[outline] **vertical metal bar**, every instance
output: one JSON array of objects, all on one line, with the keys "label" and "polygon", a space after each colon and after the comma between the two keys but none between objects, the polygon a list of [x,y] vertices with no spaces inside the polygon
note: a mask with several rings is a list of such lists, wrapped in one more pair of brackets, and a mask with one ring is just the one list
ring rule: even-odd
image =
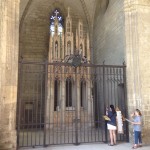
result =
[{"label": "vertical metal bar", "polygon": [[[41,134],[42,128],[42,123],[43,125],[42,118],[42,112],[43,108],[42,110],[43,106],[43,103],[42,105],[43,101],[43,97],[42,99],[43,95],[43,89],[42,91],[43,87],[43,83],[42,85],[43,81],[43,75],[44,69],[43,65],[40,65],[40,72],[39,76],[40,80],[40,91],[39,89],[40,93],[40,98],[38,102],[38,106],[40,110],[39,111],[39,120],[40,124],[39,125],[39,130]],[[42,136],[43,138],[43,133]],[[40,140],[41,142],[41,139]]]},{"label": "vertical metal bar", "polygon": [[20,124],[21,116],[21,106],[22,94],[21,96],[22,90],[22,85],[21,87],[22,80],[22,76],[23,78],[22,73],[22,67],[23,69],[22,60],[19,64],[20,69],[19,70],[18,85],[19,85],[18,88],[18,104],[17,111],[18,109],[17,113],[18,112],[16,116],[18,116],[17,119],[17,147],[19,148],[20,147],[19,143],[20,141],[18,140],[20,140],[19,136],[20,138],[20,130],[21,122]]},{"label": "vertical metal bar", "polygon": [[[28,130],[29,126],[29,109],[26,110],[25,108],[25,117],[27,115],[27,122],[25,122],[25,123],[27,127],[27,146],[29,146],[28,143],[29,145],[28,141],[29,133],[29,128]],[[27,76],[29,74],[28,71],[30,70],[26,70],[27,72]],[[28,90],[28,96],[31,94]],[[28,99],[28,101],[29,101],[29,100]],[[26,113],[27,111],[27,114]]]},{"label": "vertical metal bar", "polygon": [[[28,65],[30,66],[28,71],[29,73],[28,74],[29,77],[27,78],[31,80],[28,81],[28,83],[29,88],[28,86],[29,89],[27,90],[31,91],[27,94],[29,94],[29,101],[28,99],[29,103],[29,106],[31,103],[33,108],[31,109],[32,113],[32,117],[31,120],[32,118],[31,123],[32,125],[30,130],[31,134],[31,138],[32,136],[32,131],[35,126],[34,125],[35,121],[34,123],[34,114],[35,116],[34,110],[36,109],[35,102],[36,98],[35,100],[33,97],[36,97],[35,93],[37,93],[33,90],[35,90],[34,86],[35,82],[33,79],[36,79],[36,77],[34,77],[36,71],[32,69],[35,68],[34,65],[30,64]],[[35,144],[33,145],[36,145],[36,135],[35,138]],[[31,100],[30,96],[32,95],[33,96]],[[31,146],[33,146],[32,143],[31,141]],[[33,72],[31,72],[29,71],[33,70]],[[32,83],[31,86],[29,83]]]},{"label": "vertical metal bar", "polygon": [[[92,84],[91,82],[92,85],[93,82],[93,90],[94,88],[93,95],[94,93],[93,102],[94,112],[92,112],[93,114],[94,119],[93,117],[94,121],[94,128],[95,126],[94,130],[96,130],[97,127],[98,129],[98,120],[99,116],[98,111],[98,105],[97,107],[98,103],[97,99],[98,93],[97,95],[98,88],[97,84],[98,86],[98,81],[96,83],[97,78],[98,79],[98,75],[96,70],[98,69],[93,67],[93,73],[92,75],[92,71],[90,75],[93,76],[91,79]],[[90,84],[90,88],[91,86]],[[95,133],[95,131],[93,132]]]},{"label": "vertical metal bar", "polygon": [[[59,66],[61,67],[60,72],[60,95],[59,106],[62,110],[61,106],[62,100],[61,95],[62,97],[62,88],[63,76],[62,78],[63,75],[62,70],[64,69],[63,66]],[[61,113],[60,115],[60,144],[62,144],[62,132],[63,132],[62,128],[61,117]],[[64,93],[63,92],[63,94],[64,94]]]},{"label": "vertical metal bar", "polygon": [[74,102],[73,101],[74,101],[73,96],[74,98],[73,91],[74,86],[73,85],[74,85],[73,78],[73,68],[71,68],[72,72],[72,107],[73,105],[72,110],[71,114],[72,112],[71,116],[71,120],[70,124],[71,128],[71,132],[70,135],[71,133],[71,138],[70,139],[72,140],[71,143],[73,143],[73,135],[74,137],[73,131],[74,133],[73,129],[74,130],[73,126],[74,114],[73,116],[74,112],[74,108],[73,110],[74,106]]},{"label": "vertical metal bar", "polygon": [[71,118],[69,125],[70,127],[70,136],[72,137],[69,138],[71,142],[69,143],[73,143],[73,134],[71,133],[73,133],[72,129],[73,131],[73,125],[72,127],[73,123],[73,116],[74,108],[73,110],[74,106],[73,103],[74,105],[73,98],[73,79],[72,66],[71,68],[71,72],[72,76],[71,81],[71,93],[72,105]]},{"label": "vertical metal bar", "polygon": [[[87,105],[86,103],[87,109],[87,113],[85,113],[86,119],[86,131],[85,129],[87,136],[87,142],[91,141],[90,140],[89,134],[90,135],[89,127],[88,127],[90,122],[89,122],[88,109],[89,105],[88,107],[88,93],[87,94],[87,100],[86,101]],[[89,80],[88,82],[87,80],[87,87],[86,91],[88,92]]]},{"label": "vertical metal bar", "polygon": [[22,131],[22,145],[21,145],[23,148],[24,144],[24,135],[25,129],[25,125],[22,125],[22,129],[21,127]]},{"label": "vertical metal bar", "polygon": [[[98,93],[100,93],[100,89],[99,85],[100,81],[99,72],[99,67],[95,67],[97,68],[94,68],[96,73],[95,74],[94,83],[94,87],[96,91],[99,91],[99,92],[94,93],[96,94],[96,96],[94,100],[96,102],[93,102],[95,111],[95,142],[96,140],[96,134],[97,132],[98,134],[98,141],[99,139],[99,126],[100,112],[100,110],[99,112],[100,108],[99,103],[101,102],[98,102],[98,98],[100,101],[100,96],[99,98],[100,94]],[[96,132],[96,127],[98,131]]]},{"label": "vertical metal bar", "polygon": [[120,104],[119,102],[121,100],[119,99],[120,97],[119,98],[118,87],[119,85],[118,80],[119,82],[118,75],[118,68],[116,68],[116,81],[117,87],[116,96],[118,100],[117,102],[118,108]]},{"label": "vertical metal bar", "polygon": [[[126,67],[124,62],[123,67],[123,74],[124,88],[124,97],[125,111],[125,116],[129,115],[128,114],[127,111],[128,113],[127,106],[127,89],[126,85],[127,87],[126,82]],[[126,125],[126,141],[129,142],[129,128],[127,122]]]},{"label": "vertical metal bar", "polygon": [[[67,92],[66,85],[67,85],[67,81],[66,76],[67,76],[65,70],[66,72],[67,66],[64,66],[63,75],[64,75],[65,85],[65,94],[64,92],[65,96],[65,102],[67,99],[67,94],[66,96]],[[64,138],[63,139],[63,143],[65,143],[65,129],[64,132],[63,136]],[[65,121],[63,121],[62,127],[64,130],[65,127],[65,123],[64,125]],[[65,116],[66,116],[66,110],[64,110],[65,112]],[[65,103],[65,109],[66,107],[66,101]],[[66,79],[66,80],[65,81],[65,79]],[[65,117],[64,117],[64,118],[65,118]]]},{"label": "vertical metal bar", "polygon": [[[117,105],[120,109],[119,105],[120,107],[120,103],[121,101],[119,95],[118,89],[119,83],[119,76],[118,78],[119,74],[119,68],[116,67],[116,81],[117,87],[116,91],[117,89],[116,93],[117,101]],[[116,140],[118,140],[118,134],[116,137]]]},{"label": "vertical metal bar", "polygon": [[[25,113],[25,100],[24,102],[22,98],[21,100],[22,102],[21,107],[24,109],[20,112],[24,114],[23,115],[24,120],[22,122],[23,127],[24,125],[23,138],[22,142],[23,140],[22,145],[23,146],[27,146],[25,142],[26,140],[27,142],[26,137],[27,136],[25,136],[27,131],[26,122],[25,118],[26,120],[25,116],[26,118]],[[25,79],[25,74],[26,74],[24,70],[24,74],[23,72],[22,75],[23,76],[24,76]],[[23,85],[24,81],[23,77],[22,77],[22,83]],[[25,84],[24,86],[22,85],[22,89],[24,88],[25,90]],[[26,67],[23,67],[23,65],[22,64],[23,69]],[[25,63],[24,65],[25,66]],[[22,90],[22,91],[23,91],[24,90]],[[28,92],[28,91],[27,90],[27,92]],[[27,98],[28,98],[28,97],[27,96]],[[25,140],[24,141],[24,139],[25,139]]]},{"label": "vertical metal bar", "polygon": [[113,77],[112,79],[113,73],[112,72],[112,68],[111,67],[109,68],[110,72],[110,97],[108,98],[110,98],[109,102],[111,103],[109,104],[113,104],[112,98],[113,99],[112,89]]},{"label": "vertical metal bar", "polygon": [[[100,135],[99,137],[100,131],[99,133],[100,129],[100,114],[101,116],[100,112],[101,113],[100,111],[101,107],[100,109],[101,106],[100,105],[101,101],[100,103],[101,97],[100,99],[101,90],[100,86],[101,84],[100,71],[100,67],[95,68],[98,70],[97,75],[96,74],[98,81],[97,82],[95,81],[97,83],[96,88],[98,92],[98,90],[100,91],[95,94],[97,94],[96,99],[93,99],[96,101],[97,111],[97,120],[95,121],[97,121],[96,125],[97,123],[98,135],[98,141],[100,141]],[[99,98],[99,102],[98,100]]]},{"label": "vertical metal bar", "polygon": [[[78,137],[78,142],[82,142],[82,138],[81,127],[81,112],[82,114],[81,110],[81,76],[83,75],[83,67],[79,67],[81,68],[81,71],[79,75],[80,77],[78,77],[78,81],[79,79],[78,84],[79,84],[78,87],[79,85],[78,92],[79,96],[80,94],[79,99],[80,105],[78,105],[80,108],[79,107],[80,113],[80,121],[78,123],[79,136]],[[78,119],[79,119],[79,118],[78,117]]]},{"label": "vertical metal bar", "polygon": [[[34,116],[33,105],[33,99],[32,101],[32,123],[31,128],[33,131],[34,127],[34,118],[33,120]],[[31,144],[33,147],[32,142],[32,131],[31,134]],[[32,83],[32,82],[31,81],[31,83]]]},{"label": "vertical metal bar", "polygon": [[[48,82],[47,80],[48,84],[49,87],[45,87],[50,90],[48,92],[47,94],[49,93],[49,97],[50,95],[51,97],[51,78],[53,77],[51,77],[53,73],[52,72],[53,68],[52,70],[53,66],[54,65],[48,65],[47,68],[48,66],[47,70],[47,74]],[[51,117],[50,119],[51,116],[49,114],[49,116],[50,117],[46,118],[50,120],[46,123],[48,123],[47,125],[44,121],[44,126],[48,126],[49,130],[48,134],[49,140],[48,144],[51,144],[51,126],[52,126],[50,121]],[[45,104],[46,107],[50,108],[51,104],[51,101],[48,102],[47,100],[48,104],[48,107],[46,103]],[[50,114],[50,109],[48,109],[49,112],[48,113]],[[45,97],[47,96],[48,98],[48,95],[44,95],[46,96]]]},{"label": "vertical metal bar", "polygon": [[[54,144],[55,134],[55,126],[56,126],[54,121],[55,119],[54,105],[54,101],[51,101],[54,100],[54,98],[51,100],[50,100],[51,105],[50,106],[49,110],[52,111],[53,111],[53,116],[49,116],[52,117],[51,121],[53,119],[52,123],[50,120],[50,122],[52,125],[52,144]],[[53,68],[52,76],[53,80],[55,80],[55,75],[56,65],[54,65]],[[52,86],[54,86],[51,88],[55,88],[55,82],[53,81],[50,82],[52,82],[51,85]],[[55,94],[54,93],[55,89],[51,91],[51,95]],[[54,108],[51,108],[52,107]],[[51,109],[53,110],[50,110]]]},{"label": "vertical metal bar", "polygon": [[35,77],[33,80],[35,83],[34,89],[33,92],[34,90],[35,100],[35,110],[36,124],[36,129],[37,133],[35,133],[36,137],[38,137],[37,141],[37,145],[40,145],[40,133],[38,127],[39,129],[39,124],[38,113],[39,115],[38,111],[39,113],[38,108],[38,102],[39,94],[38,96],[39,92],[39,89],[38,84],[39,80],[38,79],[39,75],[39,71],[38,68],[39,70],[39,65],[35,65],[37,66],[33,68],[37,68],[35,69],[33,75],[34,73]]},{"label": "vertical metal bar", "polygon": [[[70,93],[71,95],[70,90],[70,77],[68,77],[67,82],[67,88],[68,94],[67,92],[68,96],[67,94],[68,99],[66,100],[68,100],[67,103],[68,101],[67,108],[68,106],[67,115],[67,119],[65,116],[66,122],[66,127],[68,130],[66,130],[67,132],[68,139],[66,136],[67,143],[69,143],[69,114],[70,110],[69,111],[70,105]],[[68,67],[68,73],[70,68],[71,67]]]},{"label": "vertical metal bar", "polygon": [[[86,111],[86,103],[85,105],[87,94],[87,89],[86,91],[87,86],[87,82],[85,81],[86,82],[85,85],[85,91],[86,93],[85,94],[86,96],[84,100],[82,100],[83,110],[83,127],[84,125],[83,129],[84,137],[84,142],[86,142],[86,127],[85,129],[86,123],[86,118],[84,110]],[[87,79],[88,81],[88,76]]]},{"label": "vertical metal bar", "polygon": [[[103,110],[100,112],[103,114],[107,113],[105,112],[106,106],[104,96],[105,91],[103,91],[105,87],[103,89],[103,74],[104,68],[102,67],[100,67],[100,75],[101,79],[100,82],[101,80],[100,85],[102,92],[101,93],[101,97],[99,103],[101,103],[101,107],[103,107]],[[104,135],[105,131],[105,128],[103,128],[103,125],[105,125],[105,122],[103,118],[101,118],[102,120],[101,121],[103,122],[100,127],[102,128],[100,128],[101,130],[102,139],[100,140],[104,141],[105,139],[105,133]],[[99,123],[100,125],[100,122]]]},{"label": "vertical metal bar", "polygon": [[106,73],[107,81],[107,89],[106,87],[108,94],[108,104],[110,105],[111,104],[110,99],[111,101],[111,70],[108,66],[107,68],[107,75]]},{"label": "vertical metal bar", "polygon": [[[105,65],[103,63],[103,94],[104,100],[103,98],[104,102],[104,115],[106,112],[105,113],[106,106],[106,102],[105,89],[105,85],[106,87],[105,83],[106,85],[105,78]],[[108,142],[107,129],[107,122],[105,120],[105,142]]]},{"label": "vertical metal bar", "polygon": [[44,135],[43,142],[43,146],[46,147],[46,127],[47,123],[46,125],[46,120],[47,106],[46,108],[47,104],[47,92],[48,94],[47,90],[48,86],[47,88],[48,76],[48,63],[46,60],[45,65],[45,109],[44,114],[45,112],[44,117]]},{"label": "vertical metal bar", "polygon": [[[56,111],[54,108],[54,110],[56,113],[56,118],[57,116],[56,123],[56,139],[55,143],[58,144],[58,124],[59,118],[59,114],[57,110],[58,98],[58,80],[60,79],[56,78],[55,81],[56,79],[56,83],[54,83],[56,87],[54,90],[57,90],[57,92],[55,91],[53,92],[57,94],[53,96],[56,96],[56,100],[55,98],[56,102]],[[59,68],[58,65],[57,67]],[[59,70],[59,69],[58,68],[58,70]],[[57,75],[56,76],[57,78]],[[54,105],[55,107],[55,104]]]},{"label": "vertical metal bar", "polygon": [[[78,109],[77,106],[78,108],[78,103],[76,98],[74,96],[76,104],[75,111],[75,144],[78,145],[79,144],[78,141],[78,111],[77,113]],[[77,69],[75,66],[75,95],[77,95]]]},{"label": "vertical metal bar", "polygon": [[118,105],[117,104],[117,100],[118,100],[116,97],[116,92],[117,88],[116,83],[116,70],[115,72],[116,68],[113,68],[113,72],[114,80],[114,88],[113,86],[114,89],[114,93],[113,91],[114,95],[114,106]]}]

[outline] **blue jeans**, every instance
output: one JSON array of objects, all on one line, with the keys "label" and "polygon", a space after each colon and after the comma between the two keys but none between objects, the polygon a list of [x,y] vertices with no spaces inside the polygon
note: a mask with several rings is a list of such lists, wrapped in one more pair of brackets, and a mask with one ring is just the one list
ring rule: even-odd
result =
[{"label": "blue jeans", "polygon": [[142,143],[141,132],[142,131],[134,131],[134,138],[135,144],[141,144]]}]

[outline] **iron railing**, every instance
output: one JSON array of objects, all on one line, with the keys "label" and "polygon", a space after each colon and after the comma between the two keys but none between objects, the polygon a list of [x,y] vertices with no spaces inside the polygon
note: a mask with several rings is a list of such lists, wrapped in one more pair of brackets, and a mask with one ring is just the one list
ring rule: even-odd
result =
[{"label": "iron railing", "polygon": [[[78,67],[74,67],[69,64],[63,63],[50,63],[46,62],[42,63],[38,62],[25,62],[21,61],[19,68],[19,77],[18,96],[17,119],[17,137],[18,147],[29,147],[53,145],[64,144],[75,144],[97,142],[107,142],[108,140],[106,123],[102,117],[105,113],[106,106],[112,104],[120,108],[123,114],[127,116],[126,91],[126,79],[125,72],[126,68],[125,65],[120,66],[104,65],[99,65],[83,64]],[[124,134],[117,134],[117,140],[128,141],[128,127],[126,123],[124,123]]]}]

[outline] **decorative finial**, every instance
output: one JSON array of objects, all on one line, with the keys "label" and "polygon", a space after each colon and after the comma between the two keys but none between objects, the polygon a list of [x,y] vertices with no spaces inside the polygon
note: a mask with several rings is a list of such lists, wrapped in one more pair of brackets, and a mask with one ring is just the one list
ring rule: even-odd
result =
[{"label": "decorative finial", "polygon": [[70,7],[68,7],[68,17],[70,17]]},{"label": "decorative finial", "polygon": [[55,17],[56,19],[58,14],[59,14],[58,10],[55,10],[54,14],[55,12]]}]

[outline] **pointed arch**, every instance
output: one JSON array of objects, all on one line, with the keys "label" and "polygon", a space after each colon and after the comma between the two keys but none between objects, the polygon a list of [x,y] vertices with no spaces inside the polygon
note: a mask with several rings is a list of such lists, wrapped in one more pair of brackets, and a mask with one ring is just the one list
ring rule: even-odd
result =
[{"label": "pointed arch", "polygon": [[70,77],[69,76],[66,80],[66,107],[72,107],[72,82]]},{"label": "pointed arch", "polygon": [[70,29],[71,25],[69,21],[67,23],[67,32],[70,32]]},{"label": "pointed arch", "polygon": [[57,110],[59,106],[59,100],[60,91],[60,87],[59,83],[60,85],[58,78],[55,78],[54,85],[54,111],[58,111]]},{"label": "pointed arch", "polygon": [[85,108],[86,94],[86,83],[85,79],[81,79],[80,84],[80,106],[84,108]]},{"label": "pointed arch", "polygon": [[71,41],[68,41],[67,44],[67,54],[70,55],[71,53]]}]

